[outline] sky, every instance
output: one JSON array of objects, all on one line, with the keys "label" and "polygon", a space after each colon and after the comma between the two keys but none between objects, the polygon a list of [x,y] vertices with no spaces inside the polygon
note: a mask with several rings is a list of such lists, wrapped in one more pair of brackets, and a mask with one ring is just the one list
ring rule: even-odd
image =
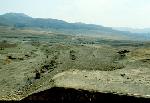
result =
[{"label": "sky", "polygon": [[102,25],[109,27],[122,27],[143,28],[150,28],[150,0],[0,0],[0,13],[1,15],[5,13],[11,12],[20,13],[24,13],[30,16],[37,18],[52,18],[57,19],[64,20],[68,22],[79,22]]}]

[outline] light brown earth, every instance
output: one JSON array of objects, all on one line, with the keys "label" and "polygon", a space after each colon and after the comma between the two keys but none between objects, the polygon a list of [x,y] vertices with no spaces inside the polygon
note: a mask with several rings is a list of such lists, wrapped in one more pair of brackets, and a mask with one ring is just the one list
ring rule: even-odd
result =
[{"label": "light brown earth", "polygon": [[[140,43],[135,45],[117,46],[113,46],[108,43],[103,44],[85,43],[79,43],[77,42],[73,43],[69,40],[74,37],[70,36],[60,35],[42,31],[37,33],[37,32],[30,30],[12,31],[6,30],[1,28],[0,57],[0,100],[20,100],[24,98],[33,93],[49,89],[55,86],[60,87],[65,87],[78,89],[82,89],[92,91],[104,92],[108,92],[138,96],[148,98],[150,98],[150,48],[147,43],[141,46]],[[122,56],[122,55],[117,52],[125,50],[130,51]],[[39,37],[43,34],[49,37],[41,38]],[[9,34],[16,34],[18,38],[17,38]],[[36,38],[40,38],[40,41],[32,40]],[[24,37],[27,32],[27,36],[32,36],[30,37]],[[90,37],[86,38],[84,42]],[[55,41],[60,41],[59,43]],[[48,35],[44,34],[47,33]],[[4,35],[1,34],[8,34]]]}]

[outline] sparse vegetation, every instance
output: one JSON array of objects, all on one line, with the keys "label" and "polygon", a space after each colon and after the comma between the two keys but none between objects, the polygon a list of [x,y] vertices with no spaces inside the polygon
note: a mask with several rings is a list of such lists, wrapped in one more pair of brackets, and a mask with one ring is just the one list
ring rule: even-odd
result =
[{"label": "sparse vegetation", "polygon": [[117,52],[119,55],[119,59],[121,59],[125,58],[126,54],[130,52],[129,50],[121,50]]},{"label": "sparse vegetation", "polygon": [[76,58],[76,52],[74,50],[70,50],[70,59],[72,60],[76,60],[77,56]]},{"label": "sparse vegetation", "polygon": [[40,79],[41,75],[39,71],[37,69],[35,72],[35,79]]},{"label": "sparse vegetation", "polygon": [[4,48],[12,48],[17,47],[17,44],[12,44],[8,43],[5,39],[4,41],[0,42],[0,46],[1,50],[4,50]]},{"label": "sparse vegetation", "polygon": [[49,62],[44,63],[44,65],[42,65],[41,70],[42,72],[46,71],[50,71],[49,70],[51,71],[54,70],[57,66],[57,62],[54,60],[52,60]]},{"label": "sparse vegetation", "polygon": [[[131,77],[126,77],[128,73],[123,73],[125,71],[136,68],[137,71],[140,68],[149,68],[150,60],[149,61],[150,55],[148,46],[149,42],[143,43],[139,42],[125,41],[107,40],[99,38],[69,35],[62,34],[58,33],[51,33],[29,29],[22,28],[22,29],[17,28],[12,30],[7,28],[0,28],[0,70],[1,70],[0,75],[0,98],[2,96],[6,97],[11,94],[15,94],[18,89],[22,92],[21,96],[24,97],[36,91],[41,90],[49,85],[52,86],[55,82],[52,78],[57,74],[63,72],[67,72],[67,71],[76,69],[80,71],[85,71],[85,73],[89,71],[93,72],[94,71],[102,72],[100,75],[101,77],[102,75],[104,80],[109,77],[109,73],[114,73],[114,75],[119,72],[119,76],[121,79],[125,78],[129,78]],[[88,78],[92,78],[93,74],[91,74],[91,77],[87,74],[82,77],[80,74],[79,77],[84,80],[84,77],[89,80]],[[98,86],[99,77],[94,77],[98,79],[92,79],[92,84],[95,80]],[[103,73],[107,73],[107,76],[103,75]],[[110,79],[114,79],[117,77],[113,76],[115,77]],[[131,79],[136,79],[135,77]]]}]

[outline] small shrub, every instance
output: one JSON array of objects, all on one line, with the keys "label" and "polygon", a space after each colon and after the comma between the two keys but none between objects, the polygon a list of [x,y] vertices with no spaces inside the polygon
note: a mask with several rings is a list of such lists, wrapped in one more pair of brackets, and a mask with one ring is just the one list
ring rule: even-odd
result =
[{"label": "small shrub", "polygon": [[51,69],[52,68],[56,68],[57,64],[58,63],[54,60],[51,60],[49,65]]},{"label": "small shrub", "polygon": [[4,50],[4,48],[2,47],[0,47],[0,50]]},{"label": "small shrub", "polygon": [[126,53],[129,53],[131,51],[127,50],[123,50],[116,52],[121,55],[120,56],[124,57]]},{"label": "small shrub", "polygon": [[119,59],[124,59],[126,55],[126,53],[129,53],[131,51],[127,50],[121,50],[117,52],[119,55]]},{"label": "small shrub", "polygon": [[57,68],[57,64],[59,64],[54,60],[49,61],[51,62],[46,62],[46,63],[42,65],[41,70],[40,68],[41,73],[45,73],[47,71],[51,70],[51,71],[55,69],[53,68]]},{"label": "small shrub", "polygon": [[36,70],[35,75],[35,79],[40,79],[41,75],[39,71]]},{"label": "small shrub", "polygon": [[70,59],[72,60],[76,60],[76,58],[77,58],[75,54],[76,52],[73,50],[71,50],[70,53]]}]

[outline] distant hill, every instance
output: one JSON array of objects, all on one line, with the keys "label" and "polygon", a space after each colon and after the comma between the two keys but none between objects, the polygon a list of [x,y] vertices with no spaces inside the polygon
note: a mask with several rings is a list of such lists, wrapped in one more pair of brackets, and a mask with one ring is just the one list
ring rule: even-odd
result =
[{"label": "distant hill", "polygon": [[136,28],[122,27],[117,27],[113,28],[113,29],[121,31],[127,31],[133,33],[150,33],[150,28],[144,28],[140,29]]},{"label": "distant hill", "polygon": [[64,29],[83,29],[96,30],[100,30],[100,29],[102,30],[113,31],[112,29],[107,27],[108,28],[98,25],[89,24],[79,23],[68,23],[64,21],[55,19],[49,19],[51,18],[46,19],[40,18],[34,18],[30,17],[25,14],[21,13],[7,13],[3,15],[0,15],[0,24],[11,26],[22,27],[33,27],[48,28]]},{"label": "distant hill", "polygon": [[[137,35],[133,33],[131,33],[127,31],[122,31],[116,30],[110,27],[104,27],[100,25],[89,24],[81,23],[69,23],[62,20],[53,19],[49,18],[45,19],[46,18],[33,18],[25,14],[21,13],[7,13],[3,15],[0,15],[0,26],[9,26],[19,28],[25,28],[23,27],[32,28],[40,28],[50,30],[55,30],[55,31],[67,34],[78,35],[95,36],[96,36],[109,39],[126,39],[139,40],[137,39],[143,40],[147,40],[148,38],[140,34]],[[149,35],[148,36],[150,39]]]}]

